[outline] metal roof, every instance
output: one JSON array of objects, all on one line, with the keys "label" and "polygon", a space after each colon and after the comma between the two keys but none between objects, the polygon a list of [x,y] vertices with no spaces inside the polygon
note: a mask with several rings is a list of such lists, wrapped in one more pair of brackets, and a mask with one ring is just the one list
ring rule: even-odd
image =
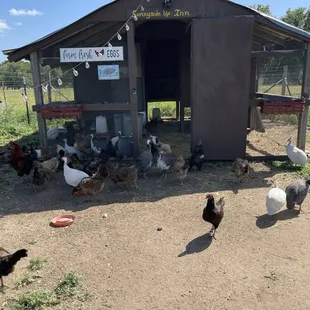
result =
[{"label": "metal roof", "polygon": [[284,29],[292,32],[296,34],[305,38],[306,39],[310,40],[310,32],[308,32],[304,30],[289,24],[283,21],[271,16],[252,8],[247,6],[242,5],[238,3],[231,1],[230,2],[242,7],[243,7],[262,17],[266,19],[272,23]]},{"label": "metal roof", "polygon": [[[310,43],[310,33],[297,27],[291,25],[273,17],[254,9],[240,4],[232,1],[222,0],[226,2],[231,5],[239,6],[249,11],[253,15],[257,17],[261,17],[265,21],[269,22],[285,31],[296,35],[299,40],[304,40]],[[14,54],[14,52],[21,50],[52,36],[57,33],[74,24],[75,24],[93,14],[109,6],[115,4],[113,3],[117,2],[121,0],[112,0],[112,1],[92,12],[86,15],[78,20],[67,26],[59,29],[39,39],[19,48],[3,50],[3,54],[7,56]]]}]

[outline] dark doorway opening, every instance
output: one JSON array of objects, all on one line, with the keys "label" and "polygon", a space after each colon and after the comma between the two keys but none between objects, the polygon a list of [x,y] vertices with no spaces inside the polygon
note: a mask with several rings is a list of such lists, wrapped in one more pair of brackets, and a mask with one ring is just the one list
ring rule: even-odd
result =
[{"label": "dark doorway opening", "polygon": [[179,40],[153,40],[146,43],[144,53],[145,63],[144,61],[145,84],[146,98],[147,102],[177,101],[179,94],[179,57]]}]

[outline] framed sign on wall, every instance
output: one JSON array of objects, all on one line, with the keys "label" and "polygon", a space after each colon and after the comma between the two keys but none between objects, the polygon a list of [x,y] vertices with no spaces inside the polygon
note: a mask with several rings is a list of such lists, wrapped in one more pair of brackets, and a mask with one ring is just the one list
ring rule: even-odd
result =
[{"label": "framed sign on wall", "polygon": [[89,62],[110,61],[123,61],[124,59],[123,50],[123,46],[118,46],[114,47],[105,47],[73,48],[60,48],[60,63],[71,62],[81,62],[85,61]]},{"label": "framed sign on wall", "polygon": [[101,80],[118,80],[120,79],[119,66],[120,65],[98,65],[98,79]]}]

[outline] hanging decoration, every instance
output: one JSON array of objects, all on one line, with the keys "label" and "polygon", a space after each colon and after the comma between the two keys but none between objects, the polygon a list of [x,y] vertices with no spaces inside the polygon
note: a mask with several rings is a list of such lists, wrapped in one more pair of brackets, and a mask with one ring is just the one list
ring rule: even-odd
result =
[{"label": "hanging decoration", "polygon": [[138,21],[138,17],[133,13],[133,17],[134,21]]},{"label": "hanging decoration", "polygon": [[[109,41],[108,41],[102,46],[100,47],[105,47],[107,44],[109,48],[113,47],[111,43],[109,42],[112,41],[116,36],[118,40],[122,40],[122,37],[120,33],[125,27],[126,32],[130,30],[128,23],[132,18],[134,21],[138,21],[138,17],[133,13],[128,19],[116,33],[111,37]],[[84,63],[86,68],[90,68],[90,64],[86,61],[82,61],[84,62],[79,63],[72,68],[62,73],[65,74],[71,71],[73,72],[74,76],[78,76],[78,71],[75,69],[79,66]],[[60,77],[55,77],[49,81],[56,80],[57,78],[57,82],[60,87],[63,83]],[[138,6],[135,11],[139,10],[144,11],[145,9],[142,4],[143,4],[144,0],[142,0],[140,4]],[[42,87],[45,82],[41,83],[41,84],[34,86],[34,88],[41,87]],[[102,53],[98,52],[98,57],[103,57]],[[149,3],[151,1],[149,0],[145,0]],[[23,96],[24,98],[24,93]]]}]

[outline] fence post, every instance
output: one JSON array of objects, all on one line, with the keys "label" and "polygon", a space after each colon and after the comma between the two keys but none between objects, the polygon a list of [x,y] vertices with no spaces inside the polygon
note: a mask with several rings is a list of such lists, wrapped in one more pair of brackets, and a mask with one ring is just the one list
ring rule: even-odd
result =
[{"label": "fence post", "polygon": [[23,79],[23,84],[25,99],[26,109],[27,117],[28,125],[30,125],[30,118],[29,113],[28,100],[27,95],[26,80],[24,76]]},{"label": "fence post", "polygon": [[285,96],[286,92],[286,86],[288,74],[288,67],[286,64],[283,68],[282,83],[282,88],[281,95]]},{"label": "fence post", "polygon": [[49,80],[48,87],[48,103],[51,103],[52,101],[52,95],[51,90],[52,92],[52,85],[51,83],[52,79],[50,71],[48,74],[48,82]]},{"label": "fence post", "polygon": [[5,90],[4,81],[2,81],[2,88],[3,90],[4,102],[7,107],[6,95]]}]

